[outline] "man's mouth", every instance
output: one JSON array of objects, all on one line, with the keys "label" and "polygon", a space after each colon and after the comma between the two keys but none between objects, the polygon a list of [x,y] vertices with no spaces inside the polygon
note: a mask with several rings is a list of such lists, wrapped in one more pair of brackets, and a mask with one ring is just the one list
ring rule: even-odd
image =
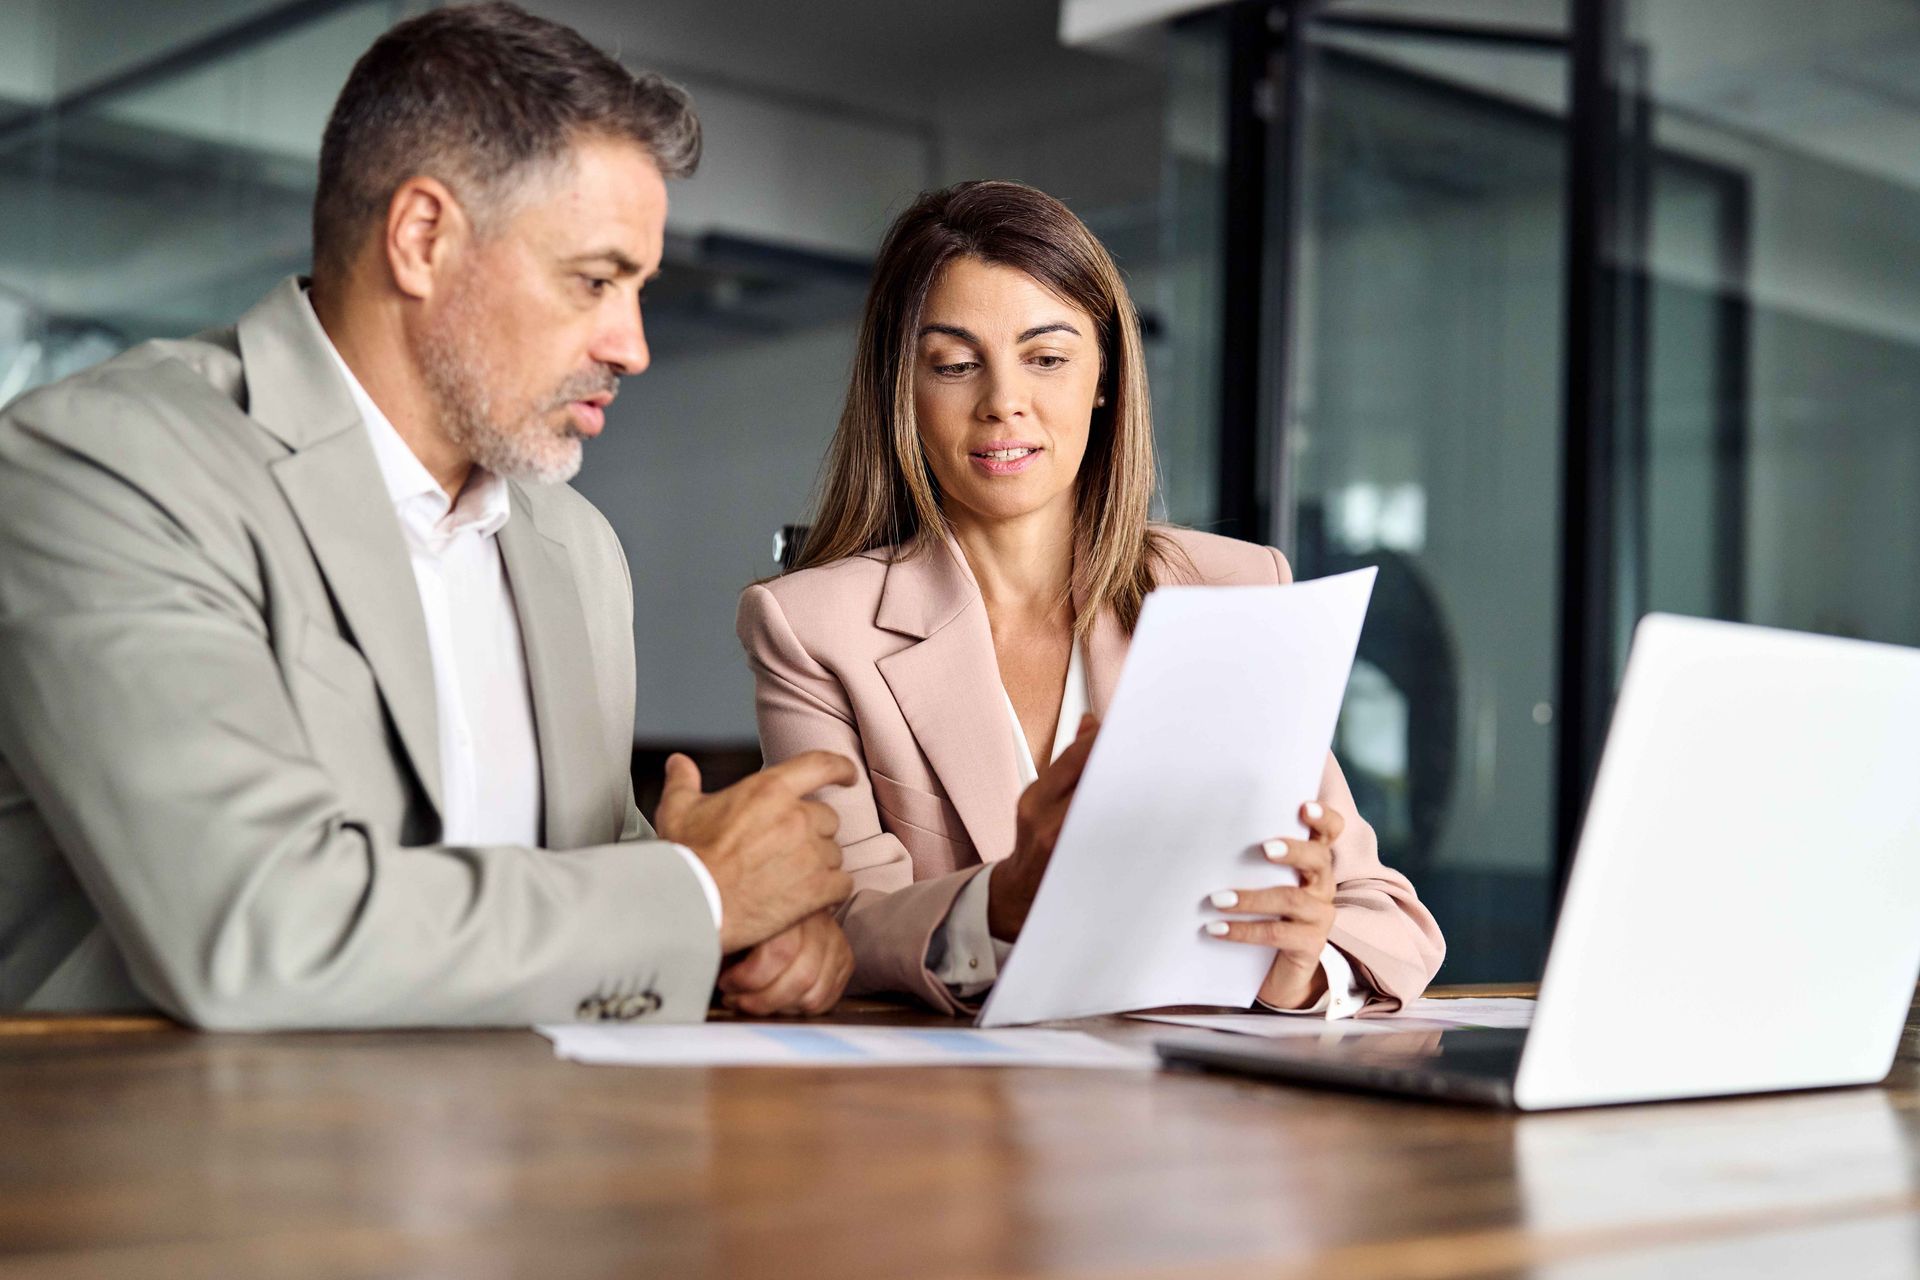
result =
[{"label": "man's mouth", "polygon": [[579,435],[589,438],[597,436],[604,429],[606,408],[614,398],[614,392],[607,391],[567,402],[568,411],[574,427]]}]

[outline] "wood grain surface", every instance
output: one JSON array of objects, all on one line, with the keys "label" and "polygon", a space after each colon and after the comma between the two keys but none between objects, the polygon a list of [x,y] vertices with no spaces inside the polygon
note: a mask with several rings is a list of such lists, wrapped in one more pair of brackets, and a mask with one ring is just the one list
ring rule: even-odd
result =
[{"label": "wood grain surface", "polygon": [[[1920,1046],[1911,1024],[1892,1078],[1881,1088],[1520,1117],[1186,1073],[1009,1069],[629,1069],[566,1064],[530,1031],[204,1035],[155,1021],[39,1018],[0,1025],[0,1277],[660,1276],[789,1277],[1296,1276],[1393,1277],[1803,1274],[1810,1258],[1834,1275],[1909,1275],[1920,1263]],[[833,1022],[938,1022],[886,1005],[844,1007]],[[1161,1033],[1138,1022],[1084,1023],[1101,1035],[1145,1041]]]}]

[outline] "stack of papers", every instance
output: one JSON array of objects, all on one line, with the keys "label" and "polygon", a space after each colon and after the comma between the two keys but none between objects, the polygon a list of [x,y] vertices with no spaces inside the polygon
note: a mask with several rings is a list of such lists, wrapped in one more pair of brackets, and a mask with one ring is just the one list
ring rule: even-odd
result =
[{"label": "stack of papers", "polygon": [[1150,1051],[1126,1049],[1081,1032],[1041,1029],[986,1031],[957,1028],[904,1028],[824,1024],[758,1023],[655,1026],[587,1024],[545,1025],[534,1029],[552,1041],[559,1058],[591,1064],[645,1066],[1002,1066],[1098,1068],[1150,1068],[1157,1064]]},{"label": "stack of papers", "polygon": [[1522,1029],[1530,1025],[1535,1001],[1530,999],[1500,998],[1496,999],[1421,999],[1397,1014],[1377,1018],[1336,1020],[1268,1013],[1179,1014],[1134,1014],[1138,1020],[1273,1038],[1334,1035],[1343,1036],[1391,1035],[1395,1033],[1484,1027]]}]

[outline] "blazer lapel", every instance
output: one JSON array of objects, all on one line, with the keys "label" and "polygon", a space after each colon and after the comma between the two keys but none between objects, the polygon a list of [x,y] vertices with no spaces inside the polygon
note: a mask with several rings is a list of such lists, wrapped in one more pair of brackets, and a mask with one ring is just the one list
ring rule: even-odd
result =
[{"label": "blazer lapel", "polygon": [[249,415],[293,451],[270,464],[270,470],[298,520],[354,641],[368,662],[417,777],[436,814],[443,812],[434,680],[424,617],[399,523],[388,501],[372,444],[297,279],[289,279],[241,319],[238,333]]},{"label": "blazer lapel", "polygon": [[[541,764],[545,847],[565,850],[608,841],[620,829],[626,795],[617,778],[603,777],[611,768],[601,748],[607,740],[593,683],[592,652],[581,598],[565,544],[550,537],[540,525],[527,489],[510,483],[514,513],[497,535],[521,628]],[[594,796],[617,796],[617,808],[595,814]]]},{"label": "blazer lapel", "polygon": [[921,639],[919,643],[880,660],[877,665],[921,749],[960,816],[978,855],[988,863],[1006,858],[1013,848],[1020,774],[985,607],[959,549],[950,540],[890,566],[875,621],[882,628]]}]

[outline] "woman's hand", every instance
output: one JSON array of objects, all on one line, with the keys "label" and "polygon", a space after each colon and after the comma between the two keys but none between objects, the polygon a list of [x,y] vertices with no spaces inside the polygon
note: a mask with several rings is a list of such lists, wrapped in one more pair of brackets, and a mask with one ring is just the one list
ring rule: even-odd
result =
[{"label": "woman's hand", "polygon": [[1300,1009],[1312,1005],[1326,989],[1320,956],[1327,943],[1335,912],[1332,846],[1345,828],[1341,814],[1314,801],[1303,805],[1299,814],[1311,838],[1267,840],[1264,852],[1273,863],[1294,869],[1300,880],[1296,887],[1226,890],[1211,895],[1210,904],[1223,911],[1255,918],[1213,921],[1204,926],[1208,936],[1273,948],[1277,951],[1257,998],[1278,1009]]},{"label": "woman's hand", "polygon": [[1098,723],[1090,714],[1082,717],[1075,740],[1051,762],[1022,794],[1018,803],[1015,847],[1010,857],[994,866],[988,883],[988,924],[991,937],[1010,942],[1018,936],[1048,864],[1075,789],[1097,734]]}]

